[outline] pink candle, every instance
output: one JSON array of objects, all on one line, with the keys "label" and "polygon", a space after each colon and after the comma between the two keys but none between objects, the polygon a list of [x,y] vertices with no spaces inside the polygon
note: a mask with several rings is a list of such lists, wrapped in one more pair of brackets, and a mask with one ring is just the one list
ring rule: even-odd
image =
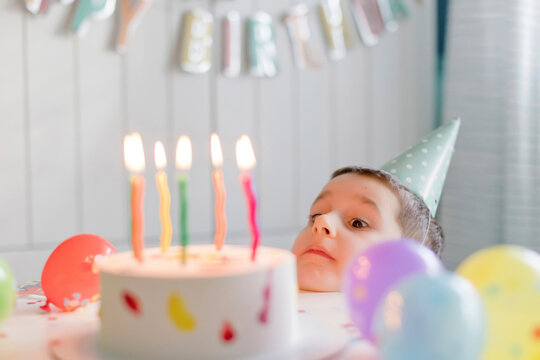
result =
[{"label": "pink candle", "polygon": [[237,162],[239,169],[244,171],[240,175],[240,181],[245,194],[247,206],[248,220],[251,232],[252,242],[252,253],[251,258],[253,262],[255,259],[260,240],[260,232],[257,220],[257,200],[253,190],[252,177],[248,171],[255,166],[256,161],[249,137],[244,135],[236,142],[236,152]]}]

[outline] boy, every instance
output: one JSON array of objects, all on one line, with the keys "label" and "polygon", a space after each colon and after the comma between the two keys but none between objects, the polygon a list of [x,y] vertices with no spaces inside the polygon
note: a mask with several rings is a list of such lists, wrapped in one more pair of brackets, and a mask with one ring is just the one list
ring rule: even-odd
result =
[{"label": "boy", "polygon": [[298,282],[300,289],[312,291],[340,291],[342,277],[353,255],[373,244],[387,240],[409,237],[425,245],[439,255],[442,251],[444,240],[442,229],[434,218],[459,126],[458,119],[436,130],[415,147],[408,150],[383,166],[383,170],[379,170],[359,167],[347,167],[336,170],[313,203],[306,227],[302,229],[293,246],[292,251],[297,257]]}]

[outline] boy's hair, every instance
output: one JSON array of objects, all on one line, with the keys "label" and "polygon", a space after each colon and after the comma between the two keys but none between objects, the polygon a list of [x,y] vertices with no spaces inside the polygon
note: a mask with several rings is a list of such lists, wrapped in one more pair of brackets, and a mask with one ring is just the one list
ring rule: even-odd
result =
[{"label": "boy's hair", "polygon": [[422,243],[429,248],[436,254],[440,256],[444,245],[444,235],[441,227],[435,219],[431,216],[430,211],[425,203],[405,186],[394,176],[383,170],[352,166],[340,168],[333,172],[331,179],[344,174],[351,173],[373,177],[378,179],[390,185],[394,190],[398,196],[401,207],[398,219],[400,225],[404,236],[408,237]]}]

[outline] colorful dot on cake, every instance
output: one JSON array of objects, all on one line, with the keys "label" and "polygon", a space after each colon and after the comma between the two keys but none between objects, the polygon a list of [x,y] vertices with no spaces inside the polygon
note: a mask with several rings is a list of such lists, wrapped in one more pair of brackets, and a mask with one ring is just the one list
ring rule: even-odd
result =
[{"label": "colorful dot on cake", "polygon": [[122,295],[123,301],[126,306],[132,313],[136,315],[140,315],[142,312],[141,306],[139,301],[135,295],[130,293],[126,291]]},{"label": "colorful dot on cake", "polygon": [[186,307],[182,298],[179,294],[174,293],[169,296],[168,309],[168,313],[171,319],[178,329],[184,331],[193,331],[196,326],[196,322],[195,318],[191,315]]},{"label": "colorful dot on cake", "polygon": [[235,340],[235,336],[236,336],[234,328],[233,328],[231,323],[227,321],[225,321],[224,325],[223,325],[221,333],[221,337],[223,341],[229,343]]},{"label": "colorful dot on cake", "polygon": [[271,288],[271,283],[269,282],[265,287],[264,291],[263,292],[263,307],[260,312],[259,315],[259,322],[264,324],[268,322],[268,315],[270,302]]}]

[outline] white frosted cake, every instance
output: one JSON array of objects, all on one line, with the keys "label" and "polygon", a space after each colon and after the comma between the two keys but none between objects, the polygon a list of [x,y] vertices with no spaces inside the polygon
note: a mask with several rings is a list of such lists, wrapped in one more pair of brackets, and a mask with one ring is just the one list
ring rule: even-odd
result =
[{"label": "white frosted cake", "polygon": [[132,252],[118,253],[107,258],[100,264],[101,280],[101,327],[99,335],[99,345],[103,352],[125,358],[152,359],[227,359],[247,357],[255,354],[281,351],[293,347],[297,337],[297,290],[295,257],[290,251],[264,247],[258,247],[256,262],[251,261],[251,249],[247,247],[227,245],[217,252],[214,245],[189,245],[185,266],[179,260],[179,248],[171,248],[168,253],[162,254],[159,248],[145,249],[144,262],[140,263],[134,258]]}]

